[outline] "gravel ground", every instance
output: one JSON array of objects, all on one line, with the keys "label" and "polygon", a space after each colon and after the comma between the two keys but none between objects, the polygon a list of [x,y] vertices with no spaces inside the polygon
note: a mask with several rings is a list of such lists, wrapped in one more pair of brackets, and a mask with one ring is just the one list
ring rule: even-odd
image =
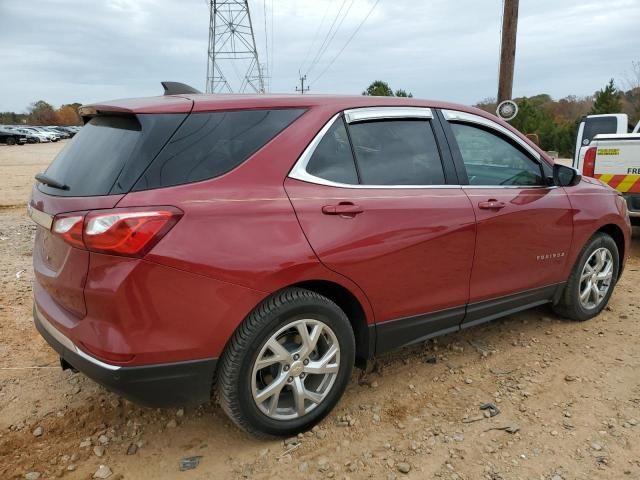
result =
[{"label": "gravel ground", "polygon": [[[640,242],[635,240],[626,271],[608,307],[599,317],[582,324],[559,319],[547,308],[536,309],[379,358],[368,375],[356,370],[345,396],[331,415],[311,431],[286,441],[259,441],[236,430],[215,404],[185,410],[144,409],[119,398],[80,375],[59,369],[57,356],[36,333],[31,321],[31,252],[34,228],[23,213],[34,173],[44,168],[62,144],[0,147],[0,322],[0,478],[137,479],[281,478],[470,479],[640,479],[640,346],[640,301],[637,297],[640,274]],[[181,461],[196,468],[180,472]]]}]

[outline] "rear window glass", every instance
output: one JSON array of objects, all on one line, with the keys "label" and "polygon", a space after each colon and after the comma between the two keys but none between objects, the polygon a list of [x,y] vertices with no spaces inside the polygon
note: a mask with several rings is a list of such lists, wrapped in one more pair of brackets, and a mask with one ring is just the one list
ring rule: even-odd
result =
[{"label": "rear window glass", "polygon": [[617,129],[617,123],[618,121],[616,117],[591,117],[593,118],[586,118],[583,135],[583,143],[586,139],[589,141],[583,144],[588,145],[597,134],[605,134],[616,133]]},{"label": "rear window glass", "polygon": [[349,129],[355,152],[362,184],[371,185],[440,185],[445,183],[444,173],[439,151],[430,123],[422,120],[390,120],[350,124]]},{"label": "rear window glass", "polygon": [[185,114],[143,114],[136,116],[99,116],[91,119],[56,157],[46,171],[47,176],[68,186],[68,190],[62,190],[39,184],[38,188],[45,193],[58,196],[97,196],[128,192],[139,177],[185,118]]},{"label": "rear window glass", "polygon": [[275,110],[250,110],[219,112],[195,113],[189,116],[163,150],[152,163],[133,189],[134,191],[184,184],[209,179],[224,174],[242,163],[300,116],[305,109],[277,109]]},{"label": "rear window glass", "polygon": [[307,166],[307,172],[315,176],[331,181],[346,184],[358,184],[358,179],[353,156],[346,129],[342,118],[336,120],[329,130],[324,136],[315,150]]}]

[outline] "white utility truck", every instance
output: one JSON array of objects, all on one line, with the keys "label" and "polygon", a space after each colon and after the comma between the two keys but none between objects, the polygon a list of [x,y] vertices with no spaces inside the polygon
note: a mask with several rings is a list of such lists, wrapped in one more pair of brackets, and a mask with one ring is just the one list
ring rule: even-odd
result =
[{"label": "white utility truck", "polygon": [[576,152],[573,164],[583,175],[596,178],[621,192],[626,199],[632,223],[640,226],[640,121],[632,131],[628,123],[628,118],[626,114],[609,114],[605,115],[591,115],[584,118],[579,126],[576,147]]}]

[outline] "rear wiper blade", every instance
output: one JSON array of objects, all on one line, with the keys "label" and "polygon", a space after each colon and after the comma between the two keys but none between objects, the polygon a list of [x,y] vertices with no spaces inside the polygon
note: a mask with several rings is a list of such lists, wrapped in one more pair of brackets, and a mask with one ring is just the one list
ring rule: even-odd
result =
[{"label": "rear wiper blade", "polygon": [[35,180],[50,187],[63,190],[69,190],[69,186],[54,179],[50,177],[43,173],[39,173],[34,176]]}]

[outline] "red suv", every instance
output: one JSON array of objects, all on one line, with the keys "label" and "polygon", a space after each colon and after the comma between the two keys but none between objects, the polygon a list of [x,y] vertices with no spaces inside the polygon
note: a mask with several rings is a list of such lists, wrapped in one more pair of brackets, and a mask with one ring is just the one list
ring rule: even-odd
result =
[{"label": "red suv", "polygon": [[183,94],[99,103],[82,108],[86,125],[37,179],[28,210],[38,225],[34,251],[34,315],[36,328],[61,357],[62,367],[76,369],[123,396],[149,406],[191,405],[209,401],[213,393],[237,426],[261,435],[289,435],[309,428],[326,415],[339,400],[349,380],[353,365],[361,366],[375,354],[469,327],[524,309],[550,303],[562,317],[586,321],[604,308],[622,271],[631,238],[625,200],[614,190],[553,161],[512,127],[481,110],[453,104],[400,98],[319,96],[236,96]]}]

